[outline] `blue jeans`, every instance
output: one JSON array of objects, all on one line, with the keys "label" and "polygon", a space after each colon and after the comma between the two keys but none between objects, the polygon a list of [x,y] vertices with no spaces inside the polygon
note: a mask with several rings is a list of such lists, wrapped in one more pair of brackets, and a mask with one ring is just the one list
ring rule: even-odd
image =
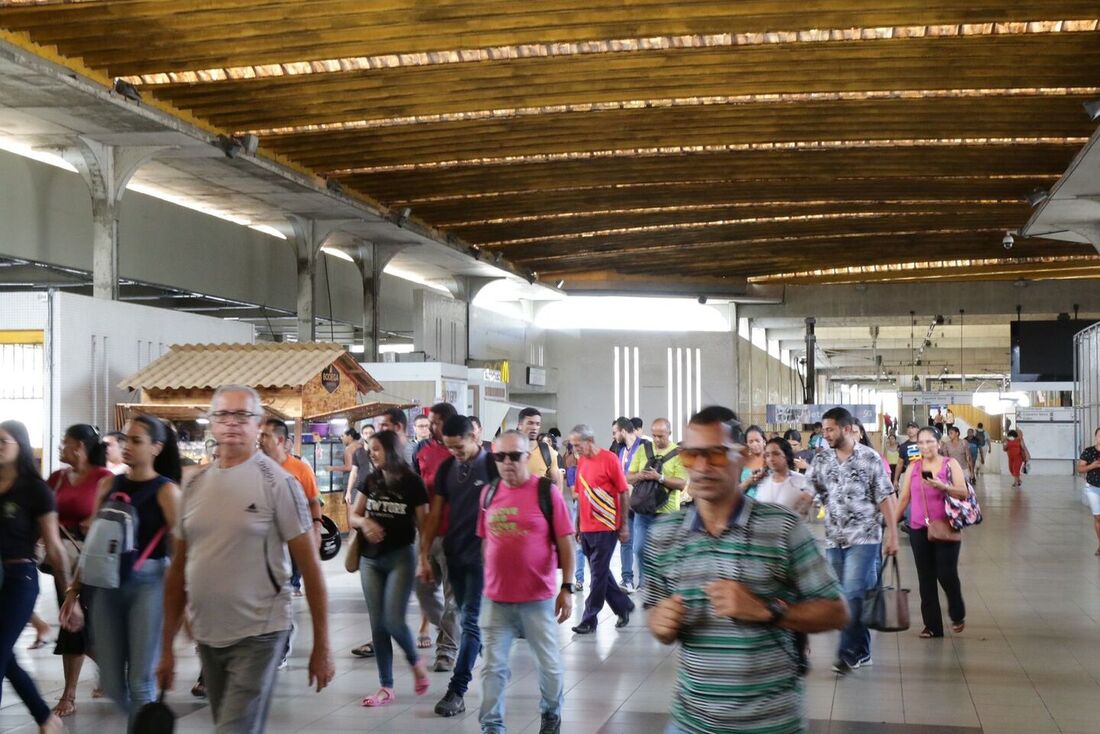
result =
[{"label": "blue jeans", "polygon": [[404,652],[407,660],[412,667],[420,660],[412,633],[406,621],[406,612],[414,585],[416,560],[413,546],[409,545],[391,551],[375,558],[360,558],[360,580],[369,611],[372,636],[381,687],[393,688],[393,640]]},{"label": "blue jeans", "polygon": [[479,719],[483,734],[504,734],[505,690],[510,677],[509,658],[514,640],[521,634],[525,637],[534,656],[539,678],[540,713],[560,716],[564,698],[564,674],[558,638],[558,626],[555,613],[555,598],[522,603],[501,603],[484,598],[480,614],[480,625],[484,638],[484,661],[482,673],[483,690]]},{"label": "blue jeans", "polygon": [[28,708],[36,723],[42,725],[50,718],[51,710],[40,694],[33,679],[19,666],[14,651],[14,647],[24,628],[31,618],[39,591],[38,570],[33,562],[18,564],[6,564],[3,569],[4,581],[0,591],[0,672],[8,679],[16,693]]},{"label": "blue jeans", "polygon": [[448,690],[464,697],[472,678],[472,670],[481,649],[480,629],[478,624],[483,588],[483,565],[460,566],[448,564],[448,573],[454,594],[460,620],[461,632],[457,656]]},{"label": "blue jeans", "polygon": [[168,559],[149,559],[117,589],[95,588],[91,601],[91,645],[100,670],[101,682],[107,695],[130,714],[130,726],[140,708],[156,699],[155,667],[159,659],[163,612],[163,582]]},{"label": "blue jeans", "polygon": [[642,561],[642,556],[647,539],[649,530],[652,525],[657,519],[657,515],[647,515],[639,513],[635,513],[633,517],[632,534],[632,542],[636,554],[639,583],[644,582],[643,573],[644,565]]},{"label": "blue jeans", "polygon": [[863,598],[866,591],[874,587],[876,583],[881,543],[872,543],[852,546],[847,548],[828,548],[826,552],[827,558],[841,584],[849,607],[851,618],[849,624],[841,633],[838,658],[848,663],[854,663],[870,655],[870,631],[860,622]]},{"label": "blue jeans", "polygon": [[[620,542],[620,558],[622,575],[621,580],[623,584],[629,583],[633,584],[634,580],[634,553],[635,543],[632,531],[626,542]],[[636,515],[630,512],[627,519],[627,527],[630,528]]]}]

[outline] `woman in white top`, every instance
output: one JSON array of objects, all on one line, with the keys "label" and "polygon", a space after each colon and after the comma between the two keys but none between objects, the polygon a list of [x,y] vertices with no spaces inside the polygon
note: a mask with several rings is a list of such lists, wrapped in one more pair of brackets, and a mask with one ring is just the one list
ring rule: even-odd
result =
[{"label": "woman in white top", "polygon": [[764,450],[764,457],[767,473],[757,484],[755,496],[756,501],[782,505],[804,515],[812,502],[813,494],[806,477],[795,470],[793,449],[788,441],[779,437],[768,440]]}]

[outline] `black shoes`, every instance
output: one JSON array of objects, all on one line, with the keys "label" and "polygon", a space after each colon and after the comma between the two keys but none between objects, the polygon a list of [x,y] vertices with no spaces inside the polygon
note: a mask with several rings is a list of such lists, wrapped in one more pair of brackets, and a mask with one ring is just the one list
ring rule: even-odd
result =
[{"label": "black shoes", "polygon": [[596,625],[591,623],[582,623],[572,628],[573,632],[580,635],[584,635],[594,633],[596,629]]},{"label": "black shoes", "polygon": [[463,697],[454,691],[448,690],[444,697],[437,703],[434,710],[437,715],[444,717],[453,717],[466,711]]},{"label": "black shoes", "polygon": [[615,626],[617,630],[625,627],[629,624],[631,613],[635,610],[635,606],[633,604],[627,611],[617,616],[617,620]]},{"label": "black shoes", "polygon": [[454,665],[453,661],[443,657],[436,658],[436,660],[432,668],[432,672],[452,672]]},{"label": "black shoes", "polygon": [[541,725],[539,730],[539,734],[560,734],[560,726],[561,722],[560,717],[552,714],[542,714],[541,719]]}]

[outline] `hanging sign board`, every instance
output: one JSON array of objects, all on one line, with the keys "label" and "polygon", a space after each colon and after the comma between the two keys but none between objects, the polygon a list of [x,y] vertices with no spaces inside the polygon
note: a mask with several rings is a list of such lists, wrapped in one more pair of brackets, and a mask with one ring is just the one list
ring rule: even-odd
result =
[{"label": "hanging sign board", "polygon": [[328,393],[333,393],[338,389],[340,382],[340,372],[334,365],[330,365],[321,371],[321,383]]},{"label": "hanging sign board", "polygon": [[1017,408],[1016,413],[1016,422],[1074,422],[1074,408],[1056,407],[1045,408],[1029,407],[1027,408]]},{"label": "hanging sign board", "polygon": [[899,400],[902,404],[911,405],[937,406],[952,405],[972,405],[973,392],[953,391],[922,391],[920,392],[899,392]]},{"label": "hanging sign board", "polygon": [[809,405],[799,404],[788,405],[768,404],[766,408],[766,422],[770,424],[779,423],[811,424],[821,421],[824,413],[835,407],[844,407],[864,425],[876,425],[878,419],[876,406],[869,404],[848,405],[826,404],[813,404]]}]

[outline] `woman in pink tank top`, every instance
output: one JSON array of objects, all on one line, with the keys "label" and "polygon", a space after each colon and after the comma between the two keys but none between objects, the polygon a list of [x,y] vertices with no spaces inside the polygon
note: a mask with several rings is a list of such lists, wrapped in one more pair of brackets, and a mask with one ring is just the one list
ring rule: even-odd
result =
[{"label": "woman in pink tank top", "polygon": [[968,494],[962,466],[956,460],[939,454],[939,438],[935,429],[927,427],[920,430],[917,441],[921,457],[911,462],[903,479],[896,519],[900,523],[906,507],[911,505],[909,516],[909,538],[918,575],[921,610],[924,627],[920,634],[922,638],[939,638],[945,636],[937,584],[943,588],[948,601],[948,610],[953,632],[960,633],[964,629],[965,609],[957,567],[962,542],[933,542],[928,539],[928,522],[947,519],[944,500],[947,493],[964,500]]}]

